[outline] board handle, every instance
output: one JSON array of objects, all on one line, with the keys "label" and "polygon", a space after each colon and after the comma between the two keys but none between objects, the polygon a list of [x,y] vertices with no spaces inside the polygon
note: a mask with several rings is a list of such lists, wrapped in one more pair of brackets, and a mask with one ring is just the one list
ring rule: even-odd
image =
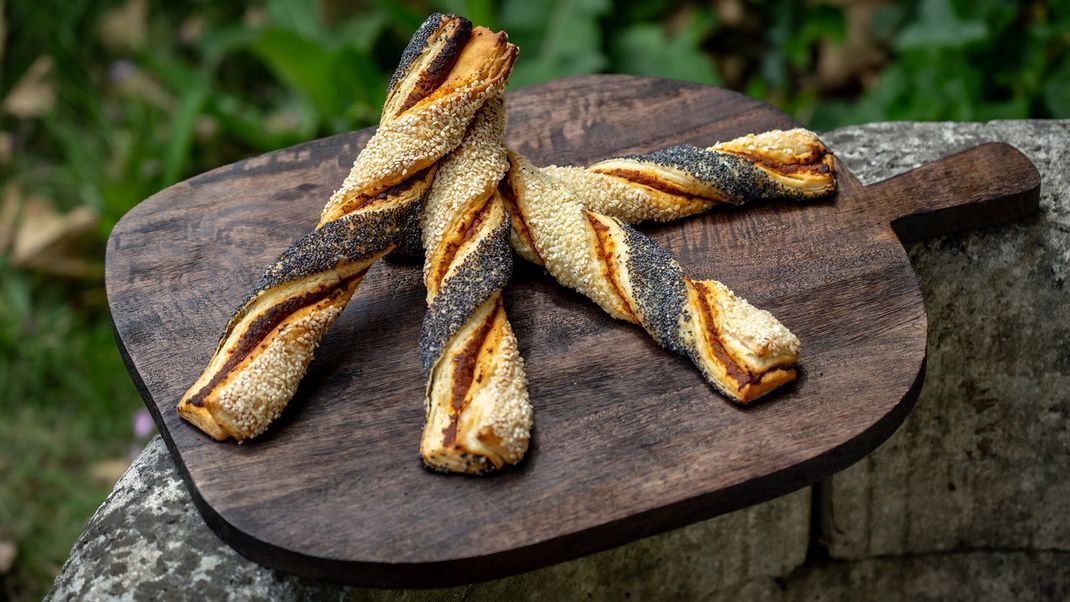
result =
[{"label": "board handle", "polygon": [[905,243],[933,236],[1006,222],[1035,212],[1039,204],[1040,175],[1033,163],[1015,147],[1005,143],[995,142],[976,146],[867,187],[874,200],[888,209],[886,216],[901,241]]}]

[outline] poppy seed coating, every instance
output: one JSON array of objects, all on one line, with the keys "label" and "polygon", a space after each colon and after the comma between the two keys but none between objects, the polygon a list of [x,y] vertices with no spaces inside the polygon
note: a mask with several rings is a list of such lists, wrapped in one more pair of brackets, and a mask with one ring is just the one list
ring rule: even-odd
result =
[{"label": "poppy seed coating", "polygon": [[[420,216],[420,211],[413,211],[410,215],[403,219],[399,226],[400,231],[398,236],[396,249],[391,254],[391,258],[399,258],[408,260],[422,258],[423,252],[421,239]],[[421,200],[421,208],[423,205],[423,200]]]},{"label": "poppy seed coating", "polygon": [[392,90],[408,71],[410,66],[424,50],[432,33],[439,27],[444,15],[436,11],[427,17],[410,39],[400,58],[398,65],[393,73],[387,89]]},{"label": "poppy seed coating", "polygon": [[505,287],[512,273],[513,259],[508,237],[510,222],[504,219],[491,233],[478,243],[477,247],[465,257],[465,261],[446,279],[428,309],[422,324],[419,347],[423,369],[427,373],[442,353],[450,340],[476,310],[494,293]]},{"label": "poppy seed coating", "polygon": [[[410,42],[391,81],[379,129],[361,150],[343,183],[326,204],[316,230],[296,241],[269,267],[233,315],[207,368],[179,401],[177,413],[217,440],[233,437],[240,440],[260,434],[291,399],[324,332],[340,314],[370,265],[403,241],[413,242],[426,187],[432,184],[435,166],[459,144],[472,119],[488,97],[499,94],[517,53],[506,41],[505,35],[480,28],[459,17],[435,14],[426,20]],[[249,333],[261,337],[261,344],[247,353],[243,342],[250,342]],[[329,298],[316,296],[331,290]]]},{"label": "poppy seed coating", "polygon": [[403,223],[419,210],[419,203],[410,203],[406,205],[394,205],[380,211],[351,214],[326,224],[311,232],[287,249],[265,274],[260,284],[265,288],[331,269],[341,264],[359,261],[397,242]]},{"label": "poppy seed coating", "polygon": [[332,271],[339,266],[362,261],[394,245],[400,237],[402,226],[420,212],[421,202],[394,205],[375,212],[352,214],[327,223],[294,242],[265,272],[259,281],[246,296],[235,313],[240,314],[255,298],[268,289],[319,273]]},{"label": "poppy seed coating", "polygon": [[[468,19],[450,14],[445,15],[436,12],[428,16],[411,38],[402,54],[398,65],[389,82],[388,91],[393,91],[400,80],[404,78],[413,63],[424,51],[428,45],[431,35],[435,32],[445,19],[458,19],[459,27],[454,37],[454,51],[449,53],[454,59],[459,49],[471,34],[472,24]],[[442,56],[438,56],[435,61],[445,60]]]},{"label": "poppy seed coating", "polygon": [[672,255],[664,248],[629,225],[621,224],[628,249],[627,267],[632,293],[632,301],[642,324],[662,347],[681,354],[686,353],[686,346],[681,337],[678,317],[684,312],[687,301],[687,292],[682,268]]},{"label": "poppy seed coating", "polygon": [[769,176],[748,161],[730,154],[711,151],[687,144],[680,144],[646,154],[626,155],[613,158],[635,161],[683,171],[705,185],[715,188],[721,192],[725,201],[734,204],[743,204],[750,201],[799,196],[803,196],[799,192],[776,184]]}]

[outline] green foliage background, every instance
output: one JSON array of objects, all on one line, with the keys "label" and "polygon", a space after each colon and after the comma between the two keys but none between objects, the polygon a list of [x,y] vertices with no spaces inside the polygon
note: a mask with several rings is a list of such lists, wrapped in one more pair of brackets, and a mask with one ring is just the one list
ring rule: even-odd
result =
[{"label": "green foliage background", "polygon": [[[40,57],[51,58],[52,107],[27,117],[0,111],[0,131],[9,150],[0,154],[0,179],[45,199],[60,212],[87,205],[100,217],[97,235],[84,254],[99,264],[108,231],[130,207],[159,189],[212,167],[276,148],[375,123],[386,82],[409,35],[431,10],[458,12],[481,24],[506,30],[522,50],[510,88],[577,74],[604,72],[645,74],[733,87],[777,105],[817,131],[867,121],[1070,117],[1070,2],[981,0],[716,2],[573,0],[427,0],[399,3],[386,1],[272,0],[236,3],[63,0],[15,0],[1,6],[6,27],[0,75],[0,99],[6,96]],[[18,544],[14,569],[0,576],[0,597],[30,599],[44,593],[85,519],[108,490],[108,483],[92,483],[86,476],[91,463],[123,453],[132,440],[129,415],[140,405],[112,342],[99,277],[69,279],[9,265],[10,255],[0,247],[0,540]]]}]

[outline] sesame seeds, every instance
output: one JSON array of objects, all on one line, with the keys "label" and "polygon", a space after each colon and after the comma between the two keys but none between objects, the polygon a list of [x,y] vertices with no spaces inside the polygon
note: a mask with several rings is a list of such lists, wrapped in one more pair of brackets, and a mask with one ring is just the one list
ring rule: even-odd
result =
[{"label": "sesame seeds", "polygon": [[712,146],[706,150],[722,155],[738,157],[750,165],[751,176],[756,178],[763,173],[768,179],[769,194],[760,198],[772,198],[779,197],[801,200],[821,198],[833,194],[836,189],[835,166],[832,154],[814,133],[801,128],[789,130],[774,130],[758,134],[752,134]]},{"label": "sesame seeds", "polygon": [[499,300],[511,274],[513,257],[509,247],[510,219],[495,188],[508,168],[504,138],[504,105],[500,94],[494,94],[476,114],[459,147],[442,161],[421,215],[425,261],[424,273],[429,293],[429,307],[421,328],[420,354],[428,380],[426,400],[427,418],[420,451],[425,467],[437,471],[483,474],[519,461],[527,450],[533,413],[528,399],[526,377],[514,334]]},{"label": "sesame seeds", "polygon": [[[712,385],[731,399],[746,401],[746,395],[732,378],[739,375],[738,359],[759,382],[765,371],[795,364],[799,341],[769,313],[755,308],[719,283],[704,282],[702,291],[711,290],[710,298],[693,299],[683,270],[669,252],[628,225],[591,208],[595,207],[635,216],[632,206],[644,202],[627,189],[641,187],[642,194],[654,195],[649,185],[629,183],[627,179],[575,168],[535,168],[523,157],[511,152],[509,182],[518,206],[523,210],[535,249],[557,281],[586,295],[614,317],[639,322],[661,346],[691,358]],[[672,186],[688,185],[687,179],[744,200],[762,196],[772,182],[742,157],[681,145],[646,155],[636,155],[600,162],[597,166],[620,174],[622,162],[632,162],[633,172],[654,173],[671,181]],[[758,394],[794,378],[793,373],[786,371]],[[621,311],[619,296],[623,293],[634,315]],[[695,304],[713,304],[715,311],[700,312]],[[702,316],[708,313],[717,317],[714,325]],[[599,232],[591,233],[596,222]]]},{"label": "sesame seeds", "polygon": [[331,305],[321,309],[316,308],[286,323],[266,347],[228,382],[217,390],[213,415],[238,441],[260,435],[280,413],[293,395],[311,360],[319,339],[341,312],[341,307]]},{"label": "sesame seeds", "polygon": [[[485,30],[473,33],[470,22],[459,17],[432,15],[412,39],[391,82],[390,97],[405,96],[399,111],[384,111],[381,126],[355,160],[348,176],[324,207],[319,226],[287,249],[268,269],[231,318],[211,363],[182,401],[201,390],[198,385],[214,383],[203,392],[204,408],[212,413],[211,420],[183,412],[183,416],[216,436],[220,427],[239,440],[259,435],[280,414],[301,381],[320,339],[341,312],[360,279],[356,276],[400,243],[412,239],[434,170],[429,169],[459,145],[472,119],[488,98],[499,96],[516,51],[500,36],[488,41]],[[475,248],[472,271],[483,269],[499,275],[488,279],[468,277],[485,290],[460,287],[447,300],[455,307],[470,296],[485,296],[488,284],[501,290],[512,263],[505,243],[508,226],[491,229],[497,238]],[[278,322],[248,357],[228,373],[227,359],[257,317],[274,311]],[[346,278],[352,278],[344,293],[307,308],[291,309],[292,300]],[[482,61],[457,62],[457,57],[472,49]],[[497,179],[504,170],[504,160],[499,157]],[[441,95],[430,94],[439,86],[445,89]],[[526,386],[520,383],[526,405]]]},{"label": "sesame seeds", "polygon": [[583,206],[572,197],[567,189],[559,185],[556,180],[536,168],[522,156],[512,153],[510,157],[513,166],[509,175],[511,187],[515,193],[518,207],[525,213],[535,247],[545,266],[558,282],[580,292],[593,300],[606,311],[618,319],[629,319],[620,302],[612,283],[603,277],[604,268],[596,251],[597,237],[585,218]]},{"label": "sesame seeds", "polygon": [[[421,224],[424,248],[428,251],[428,258],[440,246],[444,232],[462,215],[470,211],[472,207],[489,196],[508,169],[504,139],[504,105],[502,97],[498,94],[490,98],[481,110],[476,114],[459,147],[441,162],[436,180],[429,192],[425,208],[421,215]],[[425,275],[430,266],[425,265]]]},{"label": "sesame seeds", "polygon": [[716,292],[713,296],[719,318],[719,326],[725,347],[755,372],[763,372],[775,366],[795,364],[800,349],[800,343],[797,337],[793,334],[768,311],[758,309],[745,300],[737,296],[720,282],[704,281],[706,288],[711,288]]},{"label": "sesame seeds", "polygon": [[690,213],[705,209],[709,205],[702,203],[692,208],[687,198],[673,198],[671,202],[663,202],[653,189],[641,186],[636,186],[624,179],[577,167],[551,167],[542,170],[571,192],[576,201],[582,204],[584,208],[632,223],[650,220],[665,221],[676,219]]}]

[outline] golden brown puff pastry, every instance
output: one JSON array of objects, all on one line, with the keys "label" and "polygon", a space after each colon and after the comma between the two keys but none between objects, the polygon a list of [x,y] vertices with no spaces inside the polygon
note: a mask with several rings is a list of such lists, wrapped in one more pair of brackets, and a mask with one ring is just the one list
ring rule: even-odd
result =
[{"label": "golden brown puff pastry", "polygon": [[798,339],[768,312],[757,309],[716,281],[696,281],[689,279],[669,252],[619,219],[584,208],[569,189],[519,155],[510,152],[511,169],[502,188],[505,195],[525,216],[525,223],[535,251],[555,280],[590,297],[613,317],[642,325],[661,346],[691,358],[711,384],[735,402],[746,404],[795,378],[794,368],[800,347]]},{"label": "golden brown puff pastry", "polygon": [[420,451],[425,465],[433,470],[483,474],[520,461],[527,450],[532,419],[523,362],[502,302],[502,290],[510,277],[513,259],[508,239],[510,220],[496,186],[509,168],[504,140],[504,103],[501,95],[489,98],[477,114],[459,147],[441,162],[436,180],[429,191],[421,220],[425,257],[424,274],[429,308],[421,332],[420,351],[427,377],[426,420]]},{"label": "golden brown puff pastry", "polygon": [[391,81],[379,129],[358,156],[349,175],[325,206],[318,227],[287,249],[267,271],[232,316],[207,368],[178,403],[177,413],[215,439],[247,439],[262,433],[289,402],[306,370],[318,341],[343,309],[371,264],[390,251],[417,220],[422,200],[433,179],[438,162],[459,144],[470,122],[487,97],[499,94],[517,52],[504,35],[473,27],[465,18],[435,14],[428,18],[412,38]]},{"label": "golden brown puff pastry", "polygon": [[[776,130],[742,137],[704,149],[689,145],[677,145],[647,154],[619,156],[601,161],[586,168],[549,166],[542,169],[570,190],[575,200],[588,209],[630,223],[646,221],[670,221],[705,211],[720,204],[740,205],[751,201],[783,199],[806,200],[829,196],[836,191],[833,156],[813,132],[801,128],[784,131]],[[529,234],[524,225],[522,212],[513,211],[512,243],[519,255],[532,262],[541,263],[532,248]]]}]

